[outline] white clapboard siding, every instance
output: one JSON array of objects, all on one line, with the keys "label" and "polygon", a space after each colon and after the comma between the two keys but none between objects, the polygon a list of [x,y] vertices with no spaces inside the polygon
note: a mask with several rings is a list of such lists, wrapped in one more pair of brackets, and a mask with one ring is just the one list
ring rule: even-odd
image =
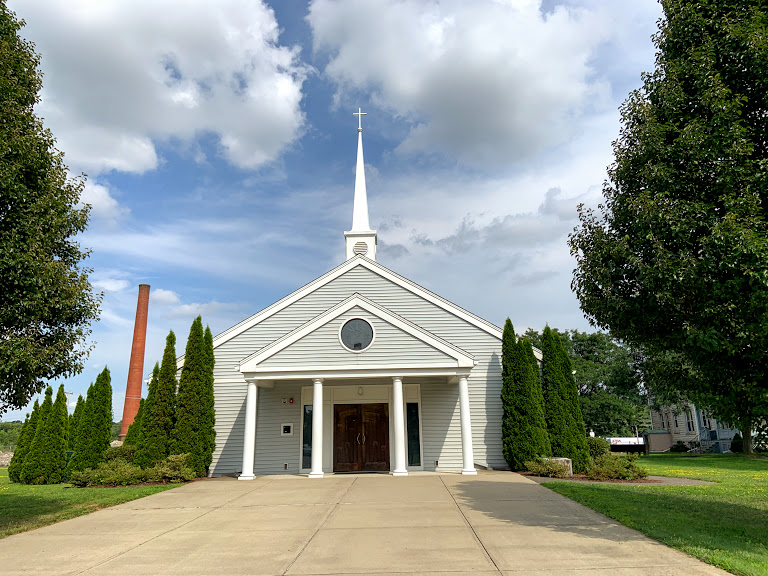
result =
[{"label": "white clapboard siding", "polygon": [[[301,410],[301,382],[281,382],[273,388],[259,388],[258,393],[256,438],[255,445],[255,468],[258,474],[299,474]],[[281,436],[281,424],[293,424],[293,436]],[[294,404],[289,403],[289,398],[294,398]],[[289,465],[287,469],[283,468],[285,464]]]},{"label": "white clapboard siding", "polygon": [[[243,379],[239,369],[239,362],[357,292],[402,317],[473,355],[478,362],[469,379],[469,387],[475,461],[478,465],[499,468],[507,467],[501,452],[501,343],[498,338],[362,266],[357,266],[268,318],[216,347],[215,377],[217,381]],[[461,468],[461,446],[456,385],[449,386],[444,381],[425,392],[433,397],[432,407],[423,397],[425,456],[425,464],[439,459],[441,469]],[[242,453],[242,427],[226,428],[225,422],[235,422],[242,410],[245,394],[245,384],[237,390],[228,386],[217,394],[217,450],[213,474],[233,473],[239,470]],[[436,424],[435,433],[443,429],[436,423],[441,420],[438,409],[450,415],[445,438],[433,439],[426,415]],[[336,339],[326,353],[337,353],[341,345]],[[261,458],[258,453],[260,442],[257,437],[256,472],[260,472]],[[447,396],[441,400],[433,396],[444,389]],[[428,455],[427,442],[432,450]],[[263,411],[259,407],[259,421]],[[239,442],[240,456],[236,455]]]},{"label": "white clapboard siding", "polygon": [[[315,366],[357,365],[363,367],[367,365],[403,364],[434,365],[450,363],[456,363],[455,359],[359,307],[355,306],[345,313],[260,363],[261,368],[296,366],[303,363]],[[370,347],[362,353],[353,352],[341,345],[339,335],[341,327],[348,321],[355,318],[363,318],[372,325],[374,332],[374,340]]]}]

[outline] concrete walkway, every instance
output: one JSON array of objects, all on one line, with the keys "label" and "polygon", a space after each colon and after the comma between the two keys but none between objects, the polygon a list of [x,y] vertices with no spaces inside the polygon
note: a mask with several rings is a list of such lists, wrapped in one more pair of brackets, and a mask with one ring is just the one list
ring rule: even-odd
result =
[{"label": "concrete walkway", "polygon": [[332,476],[318,480],[299,477],[262,477],[250,482],[221,479],[198,482],[41,529],[0,540],[0,574],[51,575],[177,576],[214,575],[408,574],[493,575],[497,574],[654,576],[727,574],[645,537],[544,488],[530,480],[509,472],[482,472],[477,476],[415,474],[405,478],[386,476]]}]

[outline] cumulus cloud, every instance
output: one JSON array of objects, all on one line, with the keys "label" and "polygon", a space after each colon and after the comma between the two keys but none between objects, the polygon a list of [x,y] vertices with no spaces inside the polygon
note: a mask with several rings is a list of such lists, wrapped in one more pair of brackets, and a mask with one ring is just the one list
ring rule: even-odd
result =
[{"label": "cumulus cloud", "polygon": [[312,27],[315,51],[330,54],[325,73],[338,84],[339,96],[350,91],[372,92],[373,102],[412,122],[412,129],[400,146],[402,152],[432,152],[439,150],[473,162],[485,163],[529,157],[543,148],[567,141],[576,127],[574,122],[585,110],[606,104],[606,82],[596,74],[590,62],[598,46],[612,35],[611,25],[602,12],[583,7],[557,5],[545,13],[541,11],[541,2],[532,0],[463,2],[459,0],[439,2],[377,0],[361,3],[354,0],[314,0],[307,19]]},{"label": "cumulus cloud", "polygon": [[80,199],[81,204],[89,204],[91,208],[90,214],[92,219],[109,222],[114,222],[130,213],[130,210],[125,207],[120,205],[116,199],[112,196],[108,187],[92,181],[86,181]]},{"label": "cumulus cloud", "polygon": [[71,168],[96,173],[112,170],[139,173],[158,167],[157,141],[190,141],[204,134],[215,134],[224,157],[237,167],[252,168],[272,161],[300,134],[304,120],[301,110],[302,85],[309,70],[299,59],[299,48],[280,45],[278,25],[273,11],[262,2],[251,0],[167,0],[159,3],[151,0],[114,0],[106,3],[87,0],[28,0],[8,2],[28,24],[22,33],[34,42],[42,57],[45,82],[38,111],[55,134]]},{"label": "cumulus cloud", "polygon": [[180,301],[178,294],[174,291],[161,288],[157,288],[150,291],[150,301],[154,304],[164,306],[178,304]]}]

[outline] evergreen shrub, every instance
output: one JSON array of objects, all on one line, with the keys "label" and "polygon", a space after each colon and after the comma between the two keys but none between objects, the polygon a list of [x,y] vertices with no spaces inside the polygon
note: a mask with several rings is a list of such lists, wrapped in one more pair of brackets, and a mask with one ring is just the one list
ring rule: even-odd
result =
[{"label": "evergreen shrub", "polygon": [[136,451],[136,447],[131,445],[124,444],[121,446],[111,446],[104,452],[104,460],[109,461],[117,459],[122,459],[129,463],[133,463],[134,456]]},{"label": "evergreen shrub", "polygon": [[169,483],[180,483],[195,479],[195,470],[187,464],[188,454],[170,456],[150,468],[144,469],[119,457],[109,459],[99,464],[96,468],[72,472],[70,482],[76,487],[103,486],[123,486],[139,484],[146,482]]},{"label": "evergreen shrub", "polygon": [[731,452],[738,453],[743,452],[743,439],[740,433],[736,433],[732,439],[730,447]]},{"label": "evergreen shrub", "polygon": [[142,483],[146,481],[147,473],[139,467],[120,458],[117,458],[100,463],[95,469],[87,469],[84,471],[74,471],[71,475],[70,481],[73,485],[78,487],[99,486],[124,486]]},{"label": "evergreen shrub", "polygon": [[598,457],[593,464],[588,473],[589,478],[595,480],[614,480],[618,479],[627,480],[632,480],[645,478],[648,474],[646,470],[637,465],[637,461],[639,457],[636,453],[632,453],[624,455],[611,454],[609,453]]},{"label": "evergreen shrub", "polygon": [[587,442],[590,455],[593,460],[598,458],[600,456],[610,453],[610,443],[606,440],[602,438],[592,437],[587,437]]},{"label": "evergreen shrub", "polygon": [[153,482],[174,483],[186,482],[197,477],[194,469],[188,464],[189,454],[178,454],[169,456],[164,460],[147,469],[146,468],[147,481]]},{"label": "evergreen shrub", "polygon": [[682,441],[678,440],[677,442],[670,447],[669,451],[675,453],[679,453],[688,452],[689,449],[687,445]]},{"label": "evergreen shrub", "polygon": [[525,462],[525,467],[534,475],[543,477],[564,478],[568,477],[568,467],[567,465],[549,458],[539,458],[541,459]]}]

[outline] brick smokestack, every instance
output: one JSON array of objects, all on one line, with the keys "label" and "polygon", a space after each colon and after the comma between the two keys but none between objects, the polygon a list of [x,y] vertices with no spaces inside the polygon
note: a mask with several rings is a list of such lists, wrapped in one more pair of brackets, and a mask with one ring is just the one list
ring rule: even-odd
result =
[{"label": "brick smokestack", "polygon": [[129,427],[133,422],[138,411],[142,392],[143,371],[145,350],[150,284],[140,284],[139,289],[137,306],[129,368],[123,414],[119,440],[123,441]]}]

